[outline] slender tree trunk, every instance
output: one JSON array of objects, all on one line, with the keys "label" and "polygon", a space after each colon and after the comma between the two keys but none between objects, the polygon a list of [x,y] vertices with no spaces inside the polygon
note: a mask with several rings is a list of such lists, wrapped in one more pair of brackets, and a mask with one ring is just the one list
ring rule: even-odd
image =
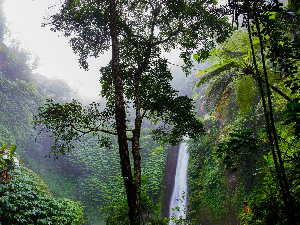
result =
[{"label": "slender tree trunk", "polygon": [[286,206],[288,203],[286,194],[283,182],[281,177],[282,177],[279,165],[278,166],[277,156],[275,150],[273,138],[271,130],[270,120],[269,118],[269,114],[266,103],[265,98],[264,90],[263,88],[261,75],[257,65],[256,58],[254,53],[254,49],[253,45],[251,32],[249,18],[248,19],[248,31],[251,49],[252,52],[253,62],[255,66],[256,74],[256,78],[258,82],[263,106],[266,123],[266,128],[269,139],[269,143],[271,150],[275,167],[276,173],[279,183],[280,188],[282,195],[283,200]]},{"label": "slender tree trunk", "polygon": [[[134,77],[135,81],[135,105],[136,109],[135,128],[133,134],[132,152],[134,160],[134,179],[136,186],[137,189],[136,194],[136,199],[138,208],[137,209],[139,216],[141,216],[140,200],[141,190],[141,163],[140,146],[139,139],[140,141],[141,126],[142,120],[141,115],[141,111],[140,80],[140,75],[141,74],[135,73]],[[138,219],[141,220],[141,218]]]},{"label": "slender tree trunk", "polygon": [[[288,185],[285,172],[284,165],[282,159],[277,136],[274,120],[272,104],[271,97],[270,86],[268,80],[265,63],[263,49],[262,37],[261,36],[258,18],[255,15],[255,23],[258,34],[260,45],[260,51],[262,59],[263,69],[267,94],[268,104],[265,101],[264,92],[262,84],[262,80],[257,66],[253,45],[249,20],[248,17],[248,30],[250,43],[252,52],[253,60],[255,67],[258,81],[262,98],[263,105],[267,128],[267,132],[269,137],[269,143],[270,145],[276,172],[282,194],[282,198],[287,208],[287,216],[291,223],[291,224],[295,224],[293,217],[294,217],[292,202]],[[277,156],[279,160],[279,164],[278,166]],[[276,151],[274,150],[276,146]],[[268,105],[268,109],[267,110],[267,105]]]},{"label": "slender tree trunk", "polygon": [[[139,139],[140,141],[141,127],[142,122],[141,107],[141,98],[140,83],[140,79],[142,74],[145,70],[149,62],[149,60],[151,53],[151,48],[150,43],[147,49],[145,57],[143,62],[138,62],[138,68],[134,74],[135,90],[135,106],[136,110],[135,127],[133,131],[132,146],[132,152],[134,160],[134,183],[135,181],[137,191],[136,192],[137,209],[138,215],[138,220],[141,221],[141,209],[140,205],[141,187],[141,161],[140,148],[140,144]],[[139,53],[139,47],[137,46],[138,55]]]},{"label": "slender tree trunk", "polygon": [[276,148],[277,156],[278,157],[281,174],[281,176],[283,180],[285,192],[287,200],[287,202],[288,214],[290,215],[290,219],[292,223],[293,219],[291,216],[294,217],[293,212],[292,214],[293,209],[291,196],[290,193],[289,186],[287,181],[286,174],[283,161],[282,159],[281,152],[279,146],[277,134],[275,124],[274,118],[273,111],[271,96],[271,92],[267,74],[265,61],[264,56],[264,50],[262,37],[261,35],[259,22],[257,17],[255,17],[255,22],[259,40],[260,45],[260,49],[262,60],[263,69],[266,87],[268,104],[270,119],[271,128],[274,140],[274,144]]},{"label": "slender tree trunk", "polygon": [[125,186],[127,198],[129,209],[129,217],[131,225],[140,225],[139,206],[139,202],[137,198],[137,189],[131,171],[130,161],[128,147],[126,131],[126,115],[124,98],[123,94],[123,90],[122,79],[119,67],[119,47],[117,34],[116,19],[116,7],[115,0],[110,0],[110,26],[112,42],[112,70],[114,78],[115,94],[115,116],[117,129],[119,150],[121,165],[122,174]]}]

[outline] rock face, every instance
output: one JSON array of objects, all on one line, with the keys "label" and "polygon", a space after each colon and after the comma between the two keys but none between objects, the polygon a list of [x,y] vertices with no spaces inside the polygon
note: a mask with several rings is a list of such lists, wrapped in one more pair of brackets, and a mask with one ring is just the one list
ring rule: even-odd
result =
[{"label": "rock face", "polygon": [[164,176],[164,183],[165,189],[163,190],[163,194],[164,198],[162,204],[162,217],[164,218],[169,216],[169,206],[172,195],[173,190],[174,186],[175,175],[176,173],[177,160],[179,149],[179,145],[177,146],[171,147],[168,151],[167,161]]}]

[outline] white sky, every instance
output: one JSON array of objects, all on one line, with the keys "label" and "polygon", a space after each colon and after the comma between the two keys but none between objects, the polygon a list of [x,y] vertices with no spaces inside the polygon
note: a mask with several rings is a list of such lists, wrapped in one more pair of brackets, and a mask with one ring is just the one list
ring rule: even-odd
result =
[{"label": "white sky", "polygon": [[[65,79],[71,87],[78,91],[83,98],[88,98],[93,100],[97,100],[101,87],[99,81],[100,76],[99,69],[107,64],[111,58],[111,53],[109,52],[96,59],[89,59],[89,71],[85,71],[79,67],[78,58],[72,51],[67,38],[63,37],[61,34],[50,31],[50,27],[40,27],[46,15],[50,15],[54,13],[53,8],[50,11],[48,8],[60,2],[62,0],[5,0],[3,5],[8,26],[11,32],[11,37],[19,40],[27,48],[39,57],[40,66],[34,71],[49,78]],[[182,60],[179,57],[179,51],[174,50],[170,53],[164,53],[165,57],[169,58],[173,58],[172,63],[181,64]],[[171,71],[178,70],[175,66]]]}]

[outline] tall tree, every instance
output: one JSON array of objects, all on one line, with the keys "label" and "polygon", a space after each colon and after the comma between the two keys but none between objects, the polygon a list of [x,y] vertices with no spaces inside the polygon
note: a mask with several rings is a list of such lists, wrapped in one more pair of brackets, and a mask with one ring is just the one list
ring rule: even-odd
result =
[{"label": "tall tree", "polygon": [[[115,93],[115,112],[116,128],[118,137],[119,151],[121,160],[122,172],[128,200],[130,222],[133,224],[138,224],[141,219],[140,207],[141,181],[141,169],[140,163],[141,157],[139,153],[139,149],[135,149],[139,146],[137,142],[137,136],[134,134],[135,139],[132,140],[133,144],[132,149],[134,160],[134,181],[131,172],[130,162],[127,139],[126,130],[126,119],[125,104],[124,100],[122,80],[119,63],[119,47],[117,30],[116,19],[116,5],[115,0],[110,0],[110,28],[112,43],[112,72],[114,81]],[[140,124],[137,124],[136,128],[140,133]],[[137,115],[136,120],[140,120],[140,115]]]},{"label": "tall tree", "polygon": [[[191,138],[195,138],[204,133],[204,129],[200,121],[195,117],[192,100],[186,96],[179,96],[170,84],[172,76],[168,67],[168,60],[161,56],[162,50],[167,51],[177,48],[181,49],[181,56],[186,64],[183,68],[185,72],[189,73],[192,63],[190,57],[194,49],[198,49],[200,45],[205,45],[209,50],[213,45],[213,38],[217,37],[218,42],[224,40],[230,30],[222,9],[215,8],[214,1],[184,0],[152,0],[148,1],[130,0],[117,1],[113,0],[102,1],[98,0],[84,1],[75,0],[67,2],[61,6],[59,13],[51,16],[49,23],[54,31],[60,31],[70,38],[70,42],[74,52],[78,54],[81,67],[88,69],[87,58],[91,56],[97,57],[112,46],[112,60],[108,66],[101,68],[102,96],[108,100],[106,107],[103,111],[99,111],[98,104],[92,103],[88,109],[76,101],[63,105],[55,104],[51,101],[40,109],[41,113],[35,119],[36,125],[42,124],[52,131],[56,142],[52,149],[56,157],[59,152],[63,153],[73,147],[72,140],[79,139],[82,134],[90,132],[97,134],[102,144],[109,144],[109,135],[118,135],[118,140],[121,165],[129,209],[129,216],[131,224],[140,224],[141,220],[140,204],[141,182],[141,161],[139,140],[143,118],[148,119],[157,126],[152,132],[153,138],[164,143],[168,142],[174,145],[178,144],[187,133]],[[128,141],[132,142],[133,170],[133,176],[130,162]],[[135,116],[133,123],[128,119],[133,106]]]}]

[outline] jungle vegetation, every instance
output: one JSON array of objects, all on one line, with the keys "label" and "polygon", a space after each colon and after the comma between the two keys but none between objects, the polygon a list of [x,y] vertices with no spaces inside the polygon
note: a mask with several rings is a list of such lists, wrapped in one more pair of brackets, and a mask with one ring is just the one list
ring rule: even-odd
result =
[{"label": "jungle vegetation", "polygon": [[[50,80],[38,74],[33,74],[34,64],[30,53],[17,44],[9,46],[4,43],[4,36],[7,31],[3,17],[0,21],[0,140],[1,150],[0,219],[5,224],[34,223],[85,224],[167,224],[168,220],[161,216],[162,204],[166,192],[164,185],[166,163],[172,152],[168,151],[171,145],[177,145],[185,134],[189,135],[188,201],[188,218],[175,220],[177,224],[299,224],[300,197],[299,106],[299,2],[290,0],[284,7],[278,0],[267,1],[261,0],[229,1],[227,6],[218,6],[215,1],[189,1],[179,0],[157,1],[98,0],[88,1],[73,0],[62,3],[57,14],[50,16],[44,26],[70,37],[70,45],[79,57],[80,67],[88,69],[87,58],[98,56],[109,49],[113,52],[111,62],[106,67],[100,68],[103,100],[87,104],[62,81]],[[162,57],[162,52],[180,48],[183,61],[182,70],[187,76],[196,62],[206,67],[198,73],[193,96],[183,96],[170,84],[174,76],[170,70],[168,59]],[[22,162],[18,166],[13,158],[17,158]]]},{"label": "jungle vegetation", "polygon": [[[211,117],[207,117],[207,126],[210,130],[210,138],[206,137],[191,150],[195,154],[199,154],[202,163],[196,162],[194,166],[202,171],[200,176],[192,170],[193,176],[198,177],[199,190],[191,180],[190,189],[193,185],[194,193],[190,195],[193,202],[195,198],[204,201],[200,211],[210,216],[220,223],[233,223],[235,219],[224,216],[229,212],[233,215],[235,211],[243,224],[299,224],[299,182],[299,144],[298,124],[299,112],[299,28],[298,24],[299,16],[292,1],[285,9],[281,3],[274,1],[230,1],[229,5],[233,11],[233,22],[239,27],[228,40],[206,55],[197,54],[193,57],[199,61],[209,58],[213,66],[199,73],[200,77],[197,86],[208,83],[205,94],[206,98],[205,103]],[[228,186],[227,190],[219,189],[223,185]],[[250,206],[250,213],[242,211]],[[206,169],[212,166],[211,175]],[[198,208],[195,203],[191,202],[194,207]],[[201,152],[201,148],[208,149]],[[213,145],[215,150],[210,151]],[[211,202],[213,198],[217,203]]]}]

